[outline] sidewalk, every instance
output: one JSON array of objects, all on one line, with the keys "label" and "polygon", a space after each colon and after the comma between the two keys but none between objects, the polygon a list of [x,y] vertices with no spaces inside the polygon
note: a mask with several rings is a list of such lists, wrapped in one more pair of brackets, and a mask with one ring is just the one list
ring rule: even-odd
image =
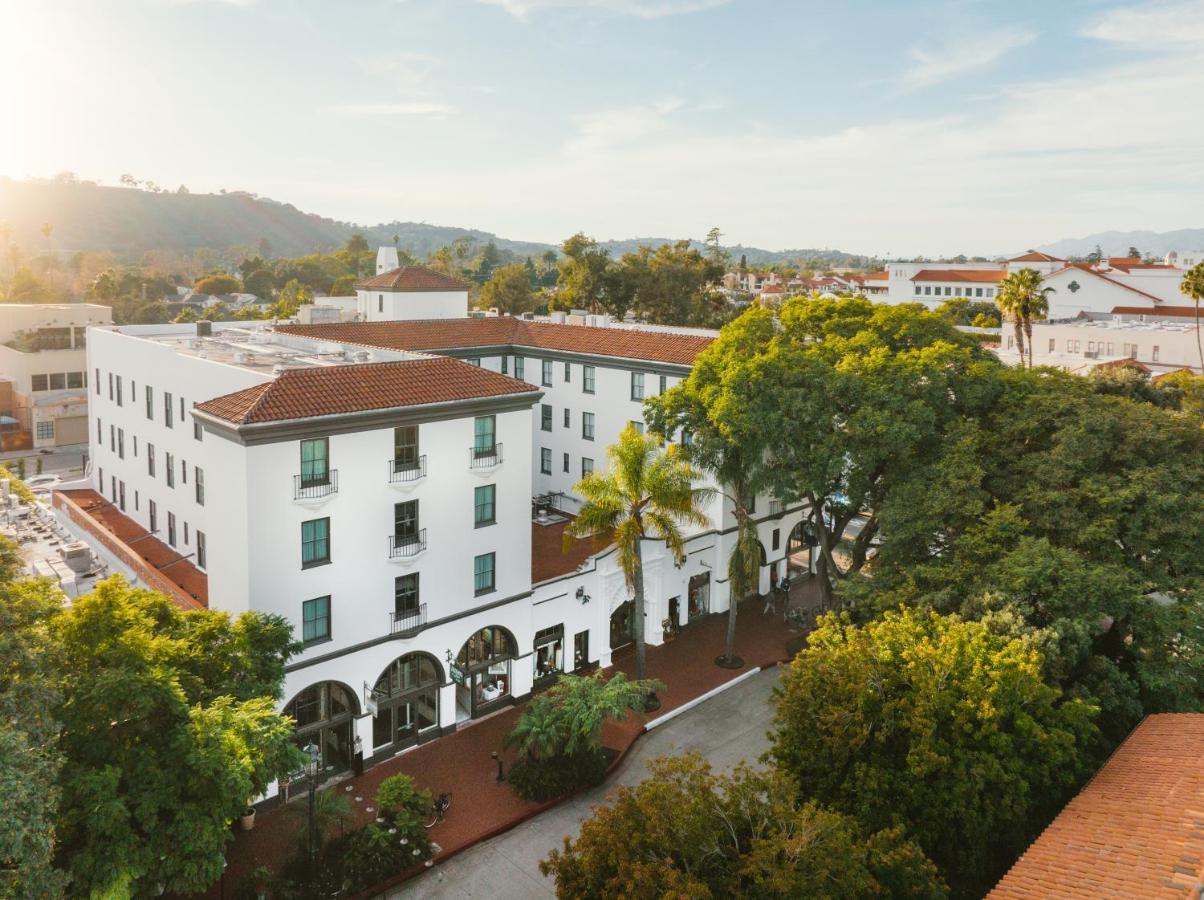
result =
[{"label": "sidewalk", "polygon": [[[559,801],[541,804],[524,801],[505,783],[498,783],[491,751],[500,750],[508,772],[516,755],[502,746],[522,711],[517,706],[459,729],[455,733],[410,750],[363,773],[325,787],[346,795],[353,811],[344,826],[350,831],[375,819],[374,795],[381,780],[400,771],[411,776],[419,788],[454,794],[447,820],[432,829],[432,839],[442,847],[438,860],[443,860],[478,842],[509,829]],[[741,604],[737,622],[736,651],[746,664],[735,671],[715,666],[714,659],[723,652],[728,616],[716,615],[683,630],[674,640],[647,650],[648,677],[662,680],[668,687],[660,696],[662,706],[653,716],[660,716],[758,666],[773,665],[788,657],[786,646],[801,634],[784,623],[780,605],[776,614],[763,614],[763,600],[753,598]],[[224,892],[229,897],[242,875],[261,864],[275,870],[282,864],[293,838],[305,821],[304,792],[297,792],[289,804],[261,812],[252,832],[238,832],[228,850]],[[631,715],[624,722],[607,722],[602,741],[623,756],[642,732],[645,717]],[[635,657],[633,647],[616,652],[612,671],[623,671],[634,678]],[[791,604],[813,603],[814,581],[799,581],[791,590]],[[205,896],[217,898],[222,894],[217,884]]]}]

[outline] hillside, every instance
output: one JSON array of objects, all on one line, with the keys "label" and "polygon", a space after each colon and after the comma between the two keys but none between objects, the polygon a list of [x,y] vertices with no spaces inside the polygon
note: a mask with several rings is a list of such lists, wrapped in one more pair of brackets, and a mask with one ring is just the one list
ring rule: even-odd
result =
[{"label": "hillside", "polygon": [[1125,255],[1130,247],[1135,247],[1143,253],[1161,257],[1171,250],[1188,251],[1204,249],[1204,227],[1163,232],[1156,232],[1147,230],[1123,231],[1111,230],[1088,235],[1080,238],[1071,238],[1040,246],[1040,250],[1062,257],[1085,256],[1093,252],[1098,244],[1105,256],[1116,256]]},{"label": "hillside", "polygon": [[[0,221],[11,226],[13,239],[22,246],[65,252],[84,250],[108,251],[133,261],[149,250],[170,250],[187,253],[203,248],[221,250],[234,246],[254,248],[266,239],[274,256],[295,256],[339,246],[354,232],[363,233],[372,246],[391,244],[396,234],[400,246],[415,257],[426,257],[461,237],[479,246],[493,241],[499,249],[521,256],[537,256],[557,247],[551,244],[507,239],[482,230],[399,221],[366,226],[343,222],[301,211],[292,205],[242,192],[215,194],[162,192],[98,185],[90,182],[18,181],[0,177]],[[739,246],[728,248],[734,261],[744,254],[750,265],[809,260],[831,265],[859,264],[865,258],[830,250],[773,251]],[[614,257],[636,250],[640,244],[656,247],[673,239],[651,238],[602,242]],[[49,242],[40,232],[43,222],[54,226]]]}]

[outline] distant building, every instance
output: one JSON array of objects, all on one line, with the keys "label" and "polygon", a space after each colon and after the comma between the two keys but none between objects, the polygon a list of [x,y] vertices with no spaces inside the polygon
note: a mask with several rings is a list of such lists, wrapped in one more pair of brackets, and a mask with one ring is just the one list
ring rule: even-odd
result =
[{"label": "distant building", "polygon": [[1204,887],[1204,823],[1199,812],[1204,801],[1204,713],[1156,714],[1145,718],[1077,796],[1061,812],[988,895],[988,900],[1058,900],[1062,898],[1199,898]]},{"label": "distant building", "polygon": [[429,319],[462,318],[468,314],[468,285],[460,280],[426,267],[409,265],[380,270],[398,260],[396,248],[383,247],[378,251],[377,274],[356,284],[357,312],[360,321],[393,321],[405,319]]},{"label": "distant building", "polygon": [[[1199,373],[1200,365],[1191,308],[1177,308],[1173,312],[1187,314],[1148,314],[1137,309],[1127,314],[1122,312],[1106,317],[1081,317],[1034,322],[1032,336],[1033,364],[1059,367],[1072,373],[1085,374],[1102,365],[1113,365],[1123,360],[1136,362],[1154,376],[1186,368]],[[1004,362],[1019,363],[1019,356],[1011,323],[1004,323],[997,353]]]},{"label": "distant building", "polygon": [[113,322],[109,305],[80,304],[0,304],[0,376],[8,380],[8,387],[0,391],[0,449],[42,448],[86,443],[88,439],[87,396],[86,328],[90,325],[107,325]]}]

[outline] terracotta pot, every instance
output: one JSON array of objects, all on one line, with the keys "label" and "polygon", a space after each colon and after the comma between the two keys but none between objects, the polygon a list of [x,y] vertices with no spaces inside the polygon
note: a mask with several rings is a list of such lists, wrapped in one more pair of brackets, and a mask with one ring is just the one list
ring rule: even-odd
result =
[{"label": "terracotta pot", "polygon": [[256,811],[254,807],[248,807],[245,812],[240,818],[240,822],[241,826],[244,831],[249,831],[253,829],[256,815]]}]

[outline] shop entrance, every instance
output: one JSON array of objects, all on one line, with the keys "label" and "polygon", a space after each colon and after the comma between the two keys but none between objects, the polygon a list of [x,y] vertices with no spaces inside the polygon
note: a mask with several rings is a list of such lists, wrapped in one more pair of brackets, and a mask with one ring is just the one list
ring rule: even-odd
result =
[{"label": "shop entrance", "polygon": [[634,601],[628,600],[619,606],[612,614],[610,620],[610,646],[612,650],[629,645],[634,642]]},{"label": "shop entrance", "polygon": [[817,542],[804,521],[800,521],[790,533],[787,543],[787,574],[810,574],[813,567],[813,553]]},{"label": "shop entrance", "polygon": [[388,666],[375,683],[373,693],[378,708],[373,718],[373,751],[377,753],[399,750],[438,735],[439,715],[439,688],[443,678],[440,663],[430,654],[415,652],[400,657]]},{"label": "shop entrance", "polygon": [[709,614],[710,572],[703,572],[690,577],[688,584],[688,593],[687,622],[691,623]]},{"label": "shop entrance", "polygon": [[358,711],[358,703],[354,693],[342,683],[327,681],[310,686],[299,693],[284,709],[284,715],[291,717],[296,722],[293,741],[301,749],[313,743],[320,749],[320,762],[323,779],[351,770],[353,758],[353,719]]},{"label": "shop entrance", "polygon": [[511,664],[517,653],[517,645],[512,633],[499,626],[486,626],[467,640],[451,668],[452,680],[456,683],[457,721],[474,718],[499,708],[511,695]]}]

